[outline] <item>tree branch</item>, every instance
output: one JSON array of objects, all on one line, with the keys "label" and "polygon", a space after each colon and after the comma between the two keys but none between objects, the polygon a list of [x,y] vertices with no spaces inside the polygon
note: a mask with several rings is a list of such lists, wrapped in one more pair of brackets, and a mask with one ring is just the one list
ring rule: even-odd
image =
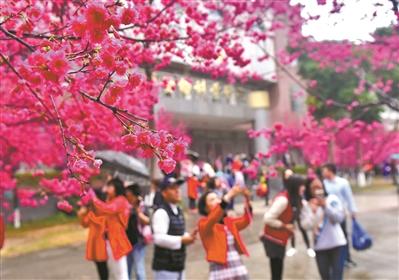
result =
[{"label": "tree branch", "polygon": [[133,38],[123,35],[121,35],[119,36],[127,40],[142,43],[148,43],[165,42],[171,42],[176,41],[185,40],[190,38],[190,36],[182,37],[171,38],[159,39],[141,39]]},{"label": "tree branch", "polygon": [[[148,129],[148,127],[138,122],[137,120],[142,121],[146,123],[148,122],[147,120],[137,117],[130,113],[125,110],[119,108],[105,103],[102,101],[82,91],[78,91],[83,97],[101,105],[110,110],[114,114],[116,114],[127,119],[132,123],[144,129]],[[132,116],[132,118],[128,118],[123,114],[128,114],[126,115]]]},{"label": "tree branch", "polygon": [[116,72],[115,71],[111,71],[113,72],[109,73],[107,80],[104,85],[102,89],[97,97],[97,101],[100,101],[101,97],[105,90],[108,84],[112,82],[112,78],[111,80],[112,75]]},{"label": "tree branch", "polygon": [[175,2],[176,1],[172,0],[161,10],[153,17],[146,22],[145,25],[137,24],[133,24],[133,25],[122,28],[119,28],[118,31],[122,31],[130,29],[137,27],[145,28],[147,24],[147,26],[154,21],[165,11],[175,3]]},{"label": "tree branch", "polygon": [[78,180],[81,184],[81,191],[83,194],[84,190],[84,184],[89,184],[89,182],[82,180],[79,176],[75,174],[69,165],[69,159],[71,155],[68,150],[67,144],[66,142],[68,141],[74,144],[73,141],[70,140],[66,137],[64,128],[58,111],[56,106],[52,95],[50,96],[52,103],[53,107],[56,113],[56,117],[61,134],[63,143],[63,146],[66,154],[67,160],[67,167],[69,172],[72,177]]},{"label": "tree branch", "polygon": [[7,22],[13,18],[20,15],[22,13],[32,6],[30,3],[29,5],[28,5],[19,11],[18,13],[14,14],[11,15],[5,18],[0,24],[0,26]]},{"label": "tree branch", "polygon": [[34,96],[40,103],[51,117],[51,118],[55,118],[53,114],[43,101],[33,89],[29,84],[29,82],[24,79],[20,74],[11,64],[5,56],[1,53],[0,54],[0,55],[3,60],[7,65],[14,73],[18,78],[24,81],[24,84]]},{"label": "tree branch", "polygon": [[36,51],[35,50],[34,47],[29,44],[23,40],[12,33],[8,31],[1,26],[0,27],[0,31],[2,31],[6,36],[11,38],[15,40],[26,47],[27,48],[32,52]]}]

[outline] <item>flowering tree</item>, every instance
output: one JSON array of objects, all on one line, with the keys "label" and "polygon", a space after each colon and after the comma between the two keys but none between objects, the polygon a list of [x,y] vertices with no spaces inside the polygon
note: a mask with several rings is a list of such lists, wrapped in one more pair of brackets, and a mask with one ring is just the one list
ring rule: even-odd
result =
[{"label": "flowering tree", "polygon": [[234,28],[244,26],[248,29],[256,22],[247,15],[256,9],[259,3],[243,4],[227,1],[224,6],[217,2],[175,1],[90,1],[34,1],[17,0],[1,2],[0,26],[1,36],[0,55],[0,66],[2,78],[0,111],[2,115],[0,134],[1,146],[1,192],[15,187],[14,173],[22,163],[33,168],[40,164],[59,167],[64,170],[60,179],[42,180],[43,193],[52,192],[61,197],[65,197],[81,193],[90,176],[97,173],[101,162],[95,159],[93,150],[103,148],[133,151],[144,157],[158,156],[160,168],[167,173],[171,172],[186,145],[185,139],[176,137],[164,130],[157,131],[148,126],[161,84],[153,80],[152,73],[168,65],[173,59],[191,64],[196,70],[209,73],[213,76],[227,76],[231,81],[238,77],[236,72],[230,70],[230,66],[238,68],[246,66],[250,61],[244,58],[239,36],[234,33]]},{"label": "flowering tree", "polygon": [[362,121],[356,121],[346,118],[336,121],[332,119],[326,118],[319,123],[309,115],[303,122],[301,127],[287,127],[280,124],[275,124],[273,128],[249,132],[249,137],[265,137],[270,140],[271,146],[267,152],[258,154],[259,158],[270,158],[274,156],[278,158],[292,150],[300,150],[307,165],[317,167],[324,163],[329,161],[335,163],[339,166],[345,168],[358,168],[368,164],[376,165],[381,163],[394,153],[399,153],[399,131],[386,131],[381,123],[375,122],[369,124]]},{"label": "flowering tree", "polygon": [[[250,73],[248,66],[252,60],[263,61],[272,57],[282,67],[300,56],[300,50],[312,51],[314,59],[321,58],[324,50],[301,35],[301,26],[309,20],[317,20],[317,16],[302,15],[302,4],[291,5],[289,1],[198,1],[164,0],[157,1],[83,0],[15,0],[0,2],[0,69],[2,78],[0,107],[2,119],[0,128],[1,154],[0,169],[0,193],[15,187],[14,171],[23,163],[33,168],[39,165],[56,166],[64,170],[60,179],[42,180],[43,193],[52,192],[62,198],[81,193],[90,176],[97,173],[102,162],[95,160],[93,150],[103,148],[132,151],[144,157],[158,156],[160,168],[167,173],[173,171],[176,161],[184,150],[187,142],[163,130],[156,131],[149,125],[158,94],[165,82],[156,82],[152,73],[163,68],[173,61],[184,62],[192,66],[195,70],[210,74],[214,77],[226,77],[230,82],[260,77],[255,73]],[[268,40],[277,29],[289,29],[289,46],[297,51],[292,53],[282,52],[273,57],[265,51],[262,56],[245,55],[243,38],[263,49]],[[394,38],[385,44],[366,48],[375,67],[389,67],[388,59],[397,61]],[[345,61],[357,56],[350,52],[335,53],[328,51],[330,64],[338,60]],[[338,13],[344,4],[333,0],[334,13]],[[392,0],[393,9],[397,14],[397,2]],[[318,1],[322,6],[327,1]]]},{"label": "flowering tree", "polygon": [[[101,164],[89,150],[105,147],[127,150],[136,150],[144,157],[156,155],[160,160],[160,167],[167,172],[173,171],[176,156],[184,149],[185,143],[164,131],[154,131],[147,125],[152,116],[152,107],[157,101],[157,95],[160,85],[153,81],[151,73],[168,65],[172,59],[184,60],[197,70],[210,73],[214,76],[226,76],[232,81],[236,76],[229,66],[244,67],[251,61],[244,58],[239,36],[233,30],[237,28],[244,28],[249,35],[265,39],[259,32],[249,31],[256,22],[256,17],[248,17],[251,12],[274,8],[258,2],[246,4],[227,1],[223,2],[161,1],[156,3],[144,1],[23,1],[2,2],[0,29],[2,36],[0,51],[2,78],[2,92],[1,108],[3,117],[1,135],[3,143],[1,152],[4,159],[1,163],[9,178],[22,161],[32,167],[39,163],[64,167],[69,173],[64,172],[64,179],[70,175],[79,183],[85,183]],[[33,127],[39,128],[41,137],[38,153],[30,153],[32,142],[38,144]],[[14,185],[8,180],[1,188]],[[48,155],[45,162],[42,155]]]}]

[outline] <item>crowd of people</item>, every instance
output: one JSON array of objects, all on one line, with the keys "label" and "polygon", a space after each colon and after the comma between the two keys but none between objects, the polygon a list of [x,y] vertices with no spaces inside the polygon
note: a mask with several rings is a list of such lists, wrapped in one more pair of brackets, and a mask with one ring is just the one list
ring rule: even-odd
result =
[{"label": "crowd of people", "polygon": [[[252,202],[254,194],[251,185],[256,186],[257,194],[266,198],[266,203],[270,204],[263,217],[264,227],[260,239],[270,263],[271,278],[275,280],[282,279],[285,256],[293,256],[295,252],[295,228],[299,229],[304,239],[309,257],[315,258],[321,279],[342,279],[345,262],[355,264],[350,258],[346,225],[346,211],[355,217],[356,210],[350,186],[347,180],[336,175],[335,165],[329,164],[322,167],[320,174],[314,172],[306,178],[287,168],[282,175],[283,189],[269,202],[267,182],[267,175],[260,169],[257,179],[250,178],[243,169],[250,164],[238,156],[231,157],[222,164],[217,162],[213,165],[198,162],[198,157],[194,154],[187,162],[183,163],[176,173],[164,176],[162,180],[152,180],[149,193],[144,196],[140,185],[121,182],[118,178],[111,178],[101,190],[90,190],[81,200],[85,202],[78,214],[82,225],[89,229],[86,251],[86,258],[95,262],[100,279],[107,279],[111,276],[116,279],[146,279],[145,258],[147,246],[153,243],[154,249],[151,265],[154,279],[159,280],[169,279],[174,280],[185,280],[186,249],[199,239],[203,246],[209,267],[209,279],[249,279],[248,271],[241,259],[240,255],[250,255],[240,234],[252,221]],[[188,206],[189,212],[200,214],[196,227],[190,231],[186,228],[185,217],[182,207],[182,187],[187,187]],[[242,195],[245,209],[242,216],[231,215],[235,199]],[[286,247],[291,239],[291,248],[286,252]]]}]

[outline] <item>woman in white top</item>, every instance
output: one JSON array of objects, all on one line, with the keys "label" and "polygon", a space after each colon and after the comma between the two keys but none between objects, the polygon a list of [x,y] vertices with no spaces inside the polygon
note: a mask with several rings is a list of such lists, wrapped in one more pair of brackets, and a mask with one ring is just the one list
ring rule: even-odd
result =
[{"label": "woman in white top", "polygon": [[307,186],[310,190],[311,198],[308,205],[303,205],[304,208],[307,208],[306,215],[302,215],[301,220],[302,226],[313,230],[315,243],[314,248],[316,255],[317,264],[320,275],[323,280],[341,280],[343,276],[343,268],[340,259],[341,251],[346,244],[346,239],[340,225],[345,216],[343,205],[337,196],[333,195],[328,195],[325,190],[321,181],[317,178],[312,178],[307,181]]}]

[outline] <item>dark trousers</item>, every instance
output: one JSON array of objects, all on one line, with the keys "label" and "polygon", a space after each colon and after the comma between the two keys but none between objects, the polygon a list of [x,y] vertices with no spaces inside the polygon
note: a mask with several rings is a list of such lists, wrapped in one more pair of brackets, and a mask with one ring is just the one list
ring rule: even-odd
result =
[{"label": "dark trousers", "polygon": [[279,258],[270,258],[270,263],[272,278],[272,280],[280,280],[282,279],[283,265],[283,260],[285,259]]},{"label": "dark trousers", "polygon": [[271,241],[270,241],[263,236],[261,239],[262,242],[267,256],[269,257],[270,261],[270,268],[271,272],[272,280],[280,280],[282,279],[283,269],[283,265],[285,254],[285,246],[280,245]]},{"label": "dark trousers", "polygon": [[100,280],[108,280],[109,278],[109,274],[107,264],[107,262],[95,262],[97,270],[99,277]]},{"label": "dark trousers", "polygon": [[350,247],[349,243],[350,241],[348,237],[347,227],[346,218],[345,219],[341,224],[340,224],[343,231],[345,237],[347,241],[347,243],[345,246],[344,250],[342,250],[342,256],[343,262],[348,261],[346,262],[351,262]]},{"label": "dark trousers", "polygon": [[[307,233],[300,224],[298,221],[298,226],[302,235],[304,241],[307,249],[311,248],[310,247],[310,243],[309,238]],[[294,248],[296,247],[295,233],[291,237],[291,247]]]},{"label": "dark trousers", "polygon": [[343,268],[340,261],[341,254],[345,246],[336,247],[331,249],[326,250],[322,250],[316,251],[316,260],[318,269],[322,280],[342,280],[343,274]]},{"label": "dark trousers", "polygon": [[196,200],[193,198],[189,197],[189,209],[196,209]]}]

